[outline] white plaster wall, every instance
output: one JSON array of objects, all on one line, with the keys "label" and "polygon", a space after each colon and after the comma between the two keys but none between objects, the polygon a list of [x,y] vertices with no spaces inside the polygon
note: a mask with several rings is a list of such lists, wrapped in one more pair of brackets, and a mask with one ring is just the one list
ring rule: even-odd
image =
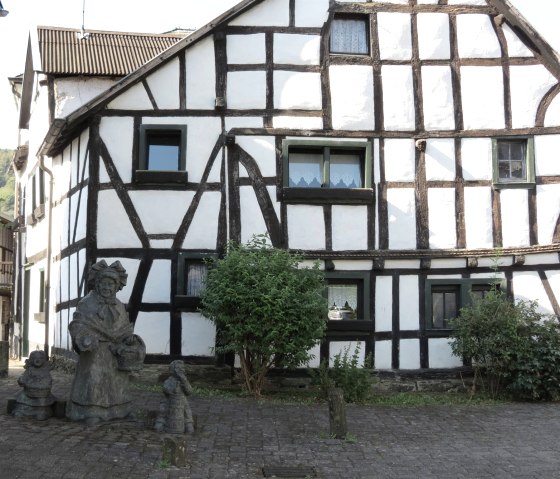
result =
[{"label": "white plaster wall", "polygon": [[415,181],[415,147],[414,140],[408,139],[386,139],[384,143],[384,151],[385,177],[386,181]]},{"label": "white plaster wall", "polygon": [[320,345],[316,345],[311,349],[307,352],[311,355],[311,359],[307,362],[306,367],[313,368],[318,368],[320,365]]},{"label": "white plaster wall", "polygon": [[78,218],[76,222],[72,221],[71,226],[72,235],[75,241],[78,241],[86,237],[87,231],[87,211],[88,191],[87,187],[81,190],[81,196],[77,194],[73,196],[73,200],[71,204],[72,208],[71,218]]},{"label": "white plaster wall", "polygon": [[153,107],[148,95],[142,83],[137,83],[120,94],[112,101],[107,106],[108,109],[125,110],[152,110]]},{"label": "white plaster wall", "polygon": [[408,259],[404,260],[385,260],[385,270],[396,269],[420,269],[420,260],[413,260]]},{"label": "white plaster wall", "polygon": [[546,265],[544,264],[556,265],[558,262],[558,257],[557,253],[545,253],[541,254],[533,254],[525,255],[525,265]]},{"label": "white plaster wall", "polygon": [[337,251],[352,250],[367,250],[368,226],[368,221],[367,206],[332,205],[332,242],[333,250]]},{"label": "white plaster wall", "polygon": [[512,278],[514,296],[515,300],[532,301],[538,301],[538,311],[547,314],[553,314],[553,309],[545,290],[542,281],[537,272],[520,272],[513,274],[513,280]]},{"label": "white plaster wall", "polygon": [[272,177],[276,176],[276,160],[275,137],[269,136],[238,136],[235,143],[248,153],[256,162],[263,177]]},{"label": "white plaster wall", "polygon": [[430,181],[434,180],[451,181],[455,180],[456,171],[455,170],[455,144],[453,139],[428,139],[426,145],[425,159],[426,169],[426,180]]},{"label": "white plaster wall", "polygon": [[394,188],[387,191],[388,214],[389,222],[389,249],[416,249],[416,222],[415,199],[415,192],[413,188]]},{"label": "white plaster wall", "polygon": [[401,65],[382,65],[383,94],[384,114],[384,125],[387,130],[392,130],[403,131],[415,129],[415,117],[414,92],[412,70],[411,66]]},{"label": "white plaster wall", "polygon": [[99,257],[98,260],[104,259],[107,263],[109,265],[113,264],[115,261],[119,261],[127,273],[127,283],[122,290],[117,293],[117,298],[121,301],[126,304],[129,300],[131,295],[138,271],[140,260],[128,258],[118,257],[107,257],[103,258]]},{"label": "white plaster wall", "polygon": [[549,284],[557,301],[560,299],[560,272],[556,271],[546,271],[545,273],[547,278],[549,282]]},{"label": "white plaster wall", "polygon": [[511,266],[513,263],[513,256],[502,256],[497,258],[493,257],[482,257],[478,259],[478,267],[495,267],[497,263],[497,265],[501,267],[507,266]]},{"label": "white plaster wall", "polygon": [[277,190],[276,186],[267,186],[266,188],[271,199],[273,204],[274,209],[278,218],[280,218],[281,214],[281,204],[277,199]]},{"label": "white plaster wall", "polygon": [[129,191],[130,198],[140,218],[145,230],[149,234],[169,234],[177,231],[194,195],[193,191],[175,191],[139,190],[137,191]]},{"label": "white plaster wall", "polygon": [[392,331],[392,300],[393,296],[392,289],[392,284],[393,280],[391,276],[379,276],[376,278],[375,289],[375,329],[377,332],[384,331]]},{"label": "white plaster wall", "polygon": [[361,130],[371,130],[375,129],[373,93],[373,70],[371,66],[351,65],[347,66],[329,66],[333,129]]},{"label": "white plaster wall", "polygon": [[452,80],[450,67],[446,66],[423,66],[421,70],[422,78],[423,105],[424,117],[424,123],[426,130],[451,130],[455,128],[454,106]]},{"label": "white plaster wall", "polygon": [[492,180],[492,140],[489,138],[467,138],[462,140],[461,145],[461,150],[463,177],[466,180]]},{"label": "white plaster wall", "polygon": [[501,211],[503,244],[504,247],[525,246],[530,246],[529,233],[529,215],[527,190],[523,189],[503,189],[501,192]]},{"label": "white plaster wall", "polygon": [[[78,283],[80,279],[81,275],[80,267],[83,271],[84,263],[79,264],[79,259],[78,261],[79,253],[74,253],[69,258],[69,264],[70,268],[69,273],[69,296],[71,300],[78,298]],[[84,259],[83,257],[80,259]],[[39,289],[35,290],[38,291]]]},{"label": "white plaster wall", "polygon": [[266,62],[265,41],[265,33],[258,33],[256,34],[234,35],[227,35],[227,60],[228,64],[263,64]]},{"label": "white plaster wall", "polygon": [[[110,154],[119,175],[124,183],[128,183],[131,181],[132,169],[132,153],[133,131],[133,119],[130,117],[103,117],[100,124],[100,135],[106,146]],[[109,182],[109,178],[106,172],[105,168],[100,169],[100,183]]]},{"label": "white plaster wall", "polygon": [[216,329],[213,323],[199,313],[182,313],[182,355],[195,356],[214,356],[213,349],[215,345]]},{"label": "white plaster wall", "polygon": [[38,253],[45,250],[45,239],[48,235],[47,234],[48,220],[43,220],[31,227],[27,226],[26,247],[26,254],[28,257]]},{"label": "white plaster wall", "polygon": [[533,58],[534,56],[530,49],[525,46],[525,45],[507,24],[503,23],[502,28],[506,39],[508,50],[508,55],[511,57],[528,57]]},{"label": "white plaster wall", "polygon": [[56,286],[58,293],[59,302],[65,302],[69,300],[69,292],[70,270],[70,260],[68,256],[60,261],[60,284],[57,284]]},{"label": "white plaster wall", "polygon": [[387,370],[392,368],[392,341],[377,341],[375,344],[375,358],[374,362],[375,366],[375,369],[382,370]]},{"label": "white plaster wall", "polygon": [[498,39],[495,33],[489,16],[484,14],[463,14],[457,16],[458,48],[460,58],[497,58],[501,57],[501,51]]},{"label": "white plaster wall", "polygon": [[557,220],[560,214],[560,185],[554,184],[549,185],[537,185],[537,213],[538,235],[538,243],[542,245],[547,244],[551,244],[555,230]]},{"label": "white plaster wall", "polygon": [[250,186],[244,186],[240,188],[241,229],[241,242],[246,243],[255,235],[266,233],[267,231],[266,225],[253,188]]},{"label": "white plaster wall", "polygon": [[76,77],[70,78],[58,78],[54,80],[55,102],[55,118],[64,118],[77,109],[98,95],[104,92],[117,81],[104,78]]},{"label": "white plaster wall", "polygon": [[228,72],[227,77],[227,104],[229,109],[264,109],[266,106],[266,73],[263,71],[242,71],[240,72]]},{"label": "white plaster wall", "polygon": [[560,125],[560,95],[555,95],[557,96],[553,99],[546,112],[544,126],[556,126]]},{"label": "white plaster wall", "polygon": [[205,109],[214,110],[216,95],[215,84],[216,80],[215,63],[215,57],[213,36],[209,36],[187,50],[185,54],[186,60],[186,105],[188,109]]},{"label": "white plaster wall", "polygon": [[557,159],[557,154],[560,149],[560,135],[538,135],[534,137],[535,159],[535,168],[537,176],[549,176],[560,175],[560,163]]},{"label": "white plaster wall", "polygon": [[282,128],[302,130],[323,130],[323,121],[322,116],[314,117],[306,117],[284,116],[273,116],[273,128]]},{"label": "white plaster wall", "polygon": [[150,242],[150,248],[155,249],[169,249],[172,247],[173,243],[173,239],[168,239],[158,240],[150,239],[149,244]]},{"label": "white plaster wall", "polygon": [[430,265],[432,269],[453,268],[464,268],[466,265],[466,261],[464,258],[456,259],[450,258],[452,259],[432,259]]},{"label": "white plaster wall", "polygon": [[512,109],[512,128],[535,127],[535,119],[538,107],[543,97],[553,85],[555,85],[558,81],[543,65],[526,65],[522,66],[510,65],[510,72],[511,105]]},{"label": "white plaster wall", "polygon": [[372,269],[373,263],[372,261],[364,260],[334,260],[333,262],[335,266],[335,271],[369,271]]},{"label": "white plaster wall", "polygon": [[340,354],[341,359],[346,352],[349,360],[353,357],[357,347],[359,347],[358,359],[358,363],[359,367],[363,367],[365,358],[365,349],[366,349],[364,341],[331,341],[329,344],[329,366],[333,367],[332,366],[334,362],[334,357],[339,354]]},{"label": "white plaster wall", "polygon": [[400,340],[399,351],[399,368],[404,370],[409,369],[420,369],[420,344],[418,339],[404,339]]},{"label": "white plaster wall", "polygon": [[505,128],[504,111],[503,76],[502,67],[490,66],[491,67],[477,66],[465,66],[461,68],[461,87],[464,129],[484,129]]},{"label": "white plaster wall", "polygon": [[295,27],[322,27],[328,16],[329,0],[296,0],[295,7]]},{"label": "white plaster wall", "polygon": [[420,59],[449,59],[450,57],[449,17],[446,13],[418,13],[417,18],[418,31],[419,53]]},{"label": "white plaster wall", "polygon": [[464,199],[465,209],[464,216],[467,248],[491,248],[493,245],[492,224],[492,210],[491,187],[464,187]]},{"label": "white plaster wall", "polygon": [[225,129],[228,133],[232,128],[263,128],[263,117],[243,117],[225,117]]},{"label": "white plaster wall", "polygon": [[273,58],[275,64],[313,65],[320,65],[320,53],[321,37],[318,35],[286,34],[274,34],[274,45]]},{"label": "white plaster wall", "polygon": [[158,68],[150,75],[146,79],[151,92],[159,109],[177,109],[180,107],[179,94],[180,89],[179,80],[179,71],[180,67],[179,60],[176,58]]},{"label": "white plaster wall", "polygon": [[463,364],[462,359],[452,354],[450,343],[448,338],[430,338],[428,344],[428,355],[430,368],[450,368],[461,367]]},{"label": "white plaster wall", "polygon": [[70,213],[69,209],[70,207],[70,200],[68,199],[64,199],[56,209],[57,215],[60,220],[60,223],[58,223],[59,229],[57,232],[59,236],[59,244],[60,250],[68,246],[68,221]]},{"label": "white plaster wall", "polygon": [[296,205],[288,205],[287,212],[289,239],[289,248],[305,250],[321,250],[325,249],[325,224],[322,206]]},{"label": "white plaster wall", "polygon": [[218,228],[219,212],[221,200],[221,192],[207,192],[202,195],[198,208],[192,221],[183,244],[183,248],[188,249],[216,249]]},{"label": "white plaster wall", "polygon": [[320,73],[297,72],[287,71],[275,70],[273,74],[274,88],[274,107],[278,109],[293,109],[316,110],[322,109],[322,100],[321,77]]},{"label": "white plaster wall", "polygon": [[234,19],[228,25],[245,26],[289,26],[289,0],[268,0],[255,6],[245,13]]},{"label": "white plaster wall", "polygon": [[410,60],[412,55],[411,30],[411,16],[407,13],[401,13],[379,12],[377,16],[378,22],[378,29],[380,58],[383,60]]},{"label": "white plaster wall", "polygon": [[418,276],[404,275],[399,277],[399,322],[400,330],[419,330],[419,289]]},{"label": "white plaster wall", "polygon": [[433,249],[444,249],[456,247],[456,225],[455,202],[455,188],[428,188],[428,210],[429,232],[429,246]]},{"label": "white plaster wall", "polygon": [[104,190],[99,192],[98,196],[97,235],[97,248],[130,248],[141,247],[141,244],[130,222],[129,218],[116,193],[114,190]]},{"label": "white plaster wall", "polygon": [[146,350],[147,354],[170,354],[169,344],[170,316],[168,312],[139,312],[134,328],[134,332],[142,338],[146,344]]},{"label": "white plaster wall", "polygon": [[170,289],[171,267],[171,261],[167,260],[154,260],[151,267],[145,286],[142,299],[142,302],[147,303],[170,303]]}]

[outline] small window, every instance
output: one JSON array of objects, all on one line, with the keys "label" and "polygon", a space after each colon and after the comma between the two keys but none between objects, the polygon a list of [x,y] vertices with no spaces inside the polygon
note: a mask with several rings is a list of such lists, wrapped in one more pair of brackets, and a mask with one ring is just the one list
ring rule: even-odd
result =
[{"label": "small window", "polygon": [[534,163],[533,138],[522,138],[515,137],[511,138],[493,139],[493,182],[495,187],[525,187],[534,185],[535,181]]},{"label": "small window", "polygon": [[182,253],[179,255],[177,271],[177,292],[174,305],[195,311],[200,305],[200,298],[208,270],[208,265],[205,261],[205,258],[212,258],[216,256],[212,254],[202,253],[191,252],[193,253]]},{"label": "small window", "polygon": [[432,304],[431,325],[433,329],[448,329],[449,325],[449,320],[456,318],[458,314],[459,308],[460,289],[458,285],[451,285],[449,286],[433,286],[431,291],[432,299]]},{"label": "small window", "polygon": [[330,52],[334,54],[344,54],[369,55],[369,34],[368,17],[364,16],[342,16],[335,17],[331,25],[330,40]]},{"label": "small window", "polygon": [[361,320],[369,319],[369,277],[368,273],[354,272],[326,272],[326,279],[327,283],[326,292],[326,296],[328,307],[328,321],[334,321]]},{"label": "small window", "polygon": [[500,285],[496,283],[494,279],[461,279],[455,280],[435,279],[433,280],[427,280],[426,289],[426,329],[433,331],[443,331],[451,329],[450,321],[458,316],[461,308],[471,305],[472,303],[485,297],[489,291],[495,288],[499,289]]},{"label": "small window", "polygon": [[141,125],[140,130],[139,154],[138,167],[135,173],[135,180],[142,182],[186,182],[186,125]]}]

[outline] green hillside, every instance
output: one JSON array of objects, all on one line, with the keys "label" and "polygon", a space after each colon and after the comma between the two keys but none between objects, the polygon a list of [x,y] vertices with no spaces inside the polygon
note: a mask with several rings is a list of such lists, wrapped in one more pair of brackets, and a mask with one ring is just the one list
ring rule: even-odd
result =
[{"label": "green hillside", "polygon": [[7,217],[14,218],[15,179],[14,174],[11,164],[14,152],[14,150],[0,149],[0,214]]}]

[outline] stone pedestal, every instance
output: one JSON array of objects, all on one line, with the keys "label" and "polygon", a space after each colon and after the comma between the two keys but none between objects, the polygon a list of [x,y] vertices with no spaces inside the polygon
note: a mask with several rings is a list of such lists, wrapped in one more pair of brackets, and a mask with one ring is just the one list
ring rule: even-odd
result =
[{"label": "stone pedestal", "polygon": [[9,341],[0,341],[0,377],[5,377],[8,375],[9,359]]}]

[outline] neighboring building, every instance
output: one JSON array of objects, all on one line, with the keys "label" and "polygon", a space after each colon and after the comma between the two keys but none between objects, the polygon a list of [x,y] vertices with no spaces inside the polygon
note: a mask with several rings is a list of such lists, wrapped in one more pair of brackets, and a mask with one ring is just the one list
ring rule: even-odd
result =
[{"label": "neighboring building", "polygon": [[[26,357],[32,349],[44,348],[48,342],[45,335],[45,325],[52,327],[44,308],[56,307],[50,296],[60,287],[50,288],[49,278],[58,278],[60,273],[49,268],[47,257],[52,258],[53,246],[60,248],[60,238],[54,239],[54,234],[60,234],[61,218],[49,221],[49,204],[56,208],[56,203],[48,203],[54,197],[49,194],[49,174],[52,162],[41,163],[41,157],[36,156],[42,141],[54,122],[74,111],[99,94],[108,90],[120,80],[186,36],[187,32],[171,32],[163,35],[96,31],[81,32],[80,30],[39,26],[30,33],[24,75],[9,79],[19,108],[19,145],[14,160],[17,185],[16,200],[18,258],[15,285],[16,311],[12,349]],[[61,184],[62,178],[59,174],[53,181],[54,192],[59,202],[66,198],[65,205],[72,204],[72,186]],[[70,181],[68,171],[64,181]],[[46,287],[51,292],[46,296]]]},{"label": "neighboring building", "polygon": [[[372,352],[377,369],[454,368],[462,362],[451,355],[447,320],[469,301],[469,292],[482,295],[497,278],[515,299],[538,299],[543,310],[559,315],[560,279],[560,164],[555,157],[560,147],[560,65],[554,52],[505,0],[480,0],[352,2],[321,0],[246,0],[176,44],[64,118],[52,114],[49,129],[29,127],[31,156],[21,174],[21,192],[28,199],[20,214],[27,219],[25,250],[19,261],[27,267],[31,296],[38,297],[42,267],[51,292],[46,295],[48,319],[46,343],[56,355],[72,349],[67,329],[76,305],[87,289],[85,273],[95,260],[120,261],[129,273],[129,284],[120,294],[151,356],[182,357],[213,361],[215,327],[197,312],[204,257],[222,255],[229,239],[246,242],[253,234],[268,232],[274,245],[301,251],[309,261],[319,259],[327,274],[329,304],[348,305],[352,310],[332,311],[325,343],[315,351],[317,359],[334,355],[345,345],[361,342],[363,354]],[[54,179],[52,193],[32,202],[33,171],[39,179],[41,160]],[[53,92],[49,104],[64,106]],[[43,346],[42,336],[34,339],[30,347]]]},{"label": "neighboring building", "polygon": [[13,233],[13,220],[0,215],[0,327],[0,341],[6,341],[10,340],[13,333],[12,310],[12,296],[14,248]]}]

